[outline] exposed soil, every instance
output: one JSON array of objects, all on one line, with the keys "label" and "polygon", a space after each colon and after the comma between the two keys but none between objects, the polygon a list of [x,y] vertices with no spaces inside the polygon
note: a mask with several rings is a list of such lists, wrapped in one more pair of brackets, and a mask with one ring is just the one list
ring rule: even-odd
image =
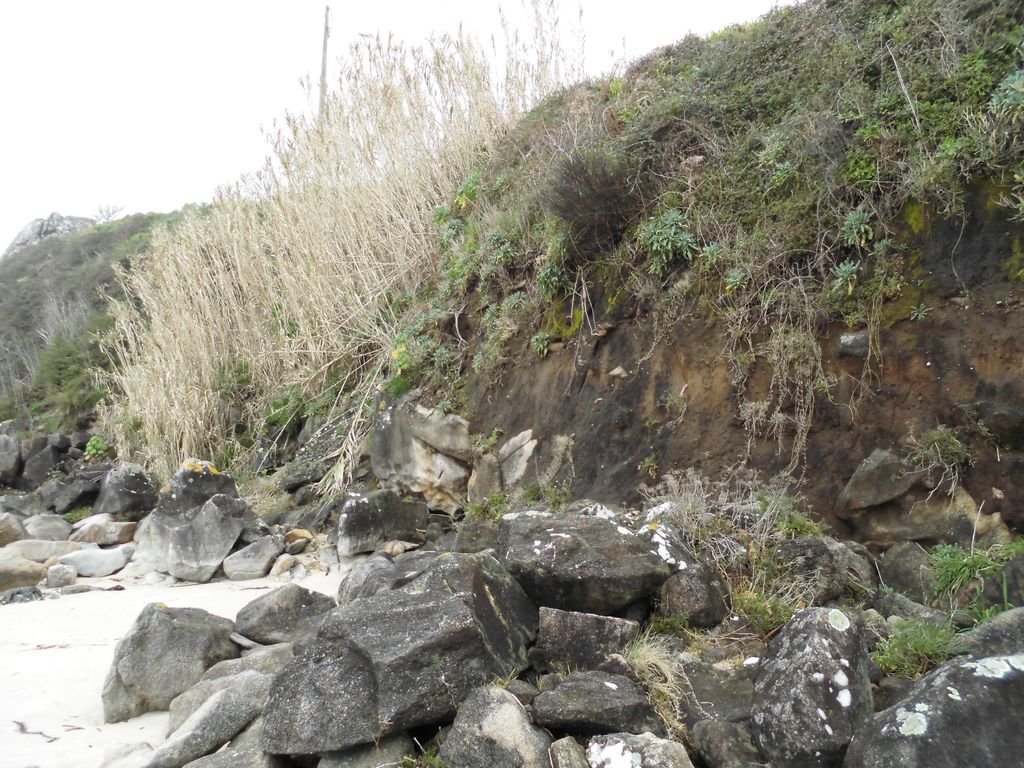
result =
[{"label": "exposed soil", "polygon": [[[1016,276],[1024,229],[1008,222],[980,189],[965,222],[927,222],[927,212],[918,216],[916,235],[908,225],[907,285],[900,297],[885,307],[887,323],[880,336],[881,358],[864,379],[863,360],[838,356],[838,338],[847,329],[836,324],[822,343],[826,370],[840,380],[830,399],[820,398],[798,482],[815,515],[840,528],[832,513],[835,499],[858,464],[876,447],[901,447],[905,437],[942,425],[959,427],[975,463],[966,476],[965,487],[987,512],[998,512],[1021,529],[1024,519],[1024,446],[996,446],[983,439],[960,405],[982,401],[1008,407],[1019,407],[1024,386],[1024,315]],[[771,473],[785,466],[789,452],[779,455],[775,441],[751,445],[738,418],[737,397],[722,350],[722,328],[697,315],[679,322],[659,339],[652,320],[637,311],[626,317],[603,316],[598,302],[598,322],[611,325],[601,337],[584,331],[576,341],[542,359],[522,340],[515,362],[491,380],[467,383],[474,432],[486,433],[498,427],[507,437],[530,427],[541,440],[537,465],[537,479],[546,481],[556,435],[571,435],[573,446],[554,479],[571,483],[573,496],[636,503],[640,486],[654,482],[639,466],[659,474],[692,466],[712,478],[749,456],[750,465]],[[665,396],[685,388],[686,415],[677,421],[662,404]],[[932,309],[924,321],[910,321],[910,309],[923,303]],[[757,387],[762,372],[755,372],[751,386]],[[612,375],[621,366],[626,376]]]}]

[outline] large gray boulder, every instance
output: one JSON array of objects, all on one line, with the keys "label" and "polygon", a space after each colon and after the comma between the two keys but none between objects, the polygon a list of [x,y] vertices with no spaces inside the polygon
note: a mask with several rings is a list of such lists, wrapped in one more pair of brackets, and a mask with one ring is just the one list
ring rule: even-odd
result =
[{"label": "large gray boulder", "polygon": [[671,574],[670,566],[629,531],[606,519],[588,516],[557,517],[543,511],[506,514],[499,523],[499,558],[520,583],[537,605],[590,613],[610,614],[655,592]]},{"label": "large gray boulder", "polygon": [[81,476],[74,476],[66,478],[53,479],[46,482],[39,490],[44,502],[48,508],[58,515],[62,515],[79,508],[90,506],[97,496],[99,489],[98,482]]},{"label": "large gray boulder", "polygon": [[76,570],[78,575],[84,577],[102,577],[110,575],[119,571],[127,565],[135,551],[135,545],[130,543],[111,548],[103,549],[85,549],[69,553],[60,557],[59,562],[64,565],[72,565]]},{"label": "large gray boulder", "polygon": [[1024,728],[1020,727],[1024,701],[1024,652],[976,659],[958,660],[943,665],[915,683],[895,705],[870,717],[855,734],[843,764],[844,768],[960,768],[964,766],[1003,766],[1020,765],[1024,751]]},{"label": "large gray boulder", "polygon": [[233,686],[220,690],[211,696],[155,750],[146,764],[146,768],[180,768],[190,762],[217,750],[235,736],[259,714],[264,704],[272,680],[267,676],[251,672],[240,676]]},{"label": "large gray boulder", "polygon": [[394,768],[405,765],[404,758],[415,755],[417,751],[415,742],[406,734],[402,733],[382,739],[378,742],[357,747],[341,752],[333,752],[323,754],[317,768]]},{"label": "large gray boulder", "polygon": [[61,516],[53,514],[43,514],[34,516],[26,519],[23,524],[28,536],[26,538],[49,541],[68,541],[72,531],[72,525]]},{"label": "large gray boulder", "polygon": [[777,768],[824,768],[835,764],[841,757],[856,730],[873,709],[863,628],[857,619],[838,609],[812,608],[798,611],[771,642],[755,680],[752,718],[757,729],[761,751]]},{"label": "large gray boulder", "polygon": [[202,681],[214,680],[221,677],[228,677],[252,670],[264,674],[275,675],[294,658],[294,649],[291,643],[278,643],[270,645],[252,649],[240,657],[219,662],[210,667],[203,675]]},{"label": "large gray boulder", "polygon": [[402,493],[412,492],[420,494],[432,508],[452,513],[463,506],[474,453],[469,437],[469,426],[466,420],[458,416],[424,408],[405,400],[394,402],[383,396],[379,402],[371,442],[371,463],[374,474],[380,481],[382,487]]},{"label": "large gray boulder", "polygon": [[264,712],[263,747],[274,754],[301,754],[342,750],[401,730],[450,720],[457,706],[473,689],[528,666],[526,648],[536,634],[537,612],[515,580],[487,555],[452,555],[438,559],[422,575],[398,590],[387,591],[349,603],[329,613],[313,642],[277,677]]},{"label": "large gray boulder", "polygon": [[536,643],[530,652],[531,665],[539,671],[571,669],[582,670],[600,668],[612,654],[624,654],[627,646],[639,633],[639,623],[631,620],[586,613],[563,611],[542,606],[539,613],[539,627]]},{"label": "large gray boulder", "polygon": [[984,622],[969,631],[961,633],[957,636],[958,649],[965,653],[978,657],[984,657],[1024,653],[1024,607],[1007,610]]},{"label": "large gray boulder", "polygon": [[109,471],[103,478],[100,485],[99,493],[94,505],[94,512],[98,514],[108,514],[117,519],[132,521],[137,521],[156,506],[158,497],[155,484],[140,465],[124,462]]},{"label": "large gray boulder", "polygon": [[66,554],[89,548],[96,548],[96,545],[65,541],[56,541],[32,539],[23,539],[8,544],[4,549],[6,554],[20,557],[42,563],[53,558],[59,558]]},{"label": "large gray boulder", "polygon": [[220,661],[238,656],[239,648],[229,639],[234,627],[231,621],[194,608],[172,608],[154,603],[145,607],[129,631],[117,644],[112,664],[104,684],[102,696],[105,722],[120,722],[151,711],[168,709],[173,699],[197,682],[207,668]]},{"label": "large gray boulder", "polygon": [[232,549],[245,525],[244,514],[247,508],[244,501],[235,496],[218,494],[196,507],[186,509],[177,504],[170,504],[164,509],[159,508],[148,518],[139,535],[139,546],[137,558],[156,570],[184,580],[199,582],[209,581]]},{"label": "large gray boulder", "polygon": [[0,512],[0,547],[21,539],[28,538],[28,535],[22,522],[19,518],[7,512]]},{"label": "large gray boulder", "polygon": [[235,623],[235,632],[264,645],[280,643],[303,643],[312,639],[329,612],[335,609],[336,603],[330,596],[289,583],[251,601],[238,612]]},{"label": "large gray boulder", "polygon": [[628,766],[632,768],[694,768],[683,744],[658,737],[650,733],[637,734],[625,733],[616,733],[592,738],[587,749],[587,758],[591,768],[616,768]]},{"label": "large gray boulder", "polygon": [[52,446],[47,445],[41,450],[25,460],[19,483],[20,488],[27,491],[31,491],[39,488],[59,465],[62,458],[61,452]]},{"label": "large gray boulder", "polygon": [[68,540],[86,543],[94,543],[100,546],[111,546],[128,543],[133,541],[138,524],[134,522],[114,521],[110,514],[105,513],[91,516],[78,521],[73,526],[73,532]]},{"label": "large gray boulder", "polygon": [[688,657],[681,665],[686,682],[682,687],[682,697],[678,704],[684,724],[691,729],[701,720],[711,720],[725,722],[742,722],[750,719],[754,685],[757,670],[756,666],[746,665],[736,666],[728,662],[712,664]]},{"label": "large gray boulder", "polygon": [[21,446],[20,441],[9,435],[0,434],[0,485],[14,486],[19,478],[22,466]]},{"label": "large gray boulder", "polygon": [[41,581],[45,574],[45,567],[40,563],[4,551],[0,556],[0,591],[24,587],[31,587]]},{"label": "large gray boulder", "polygon": [[225,558],[222,565],[225,575],[230,580],[245,580],[261,578],[268,573],[277,557],[285,551],[285,539],[283,535],[275,534],[261,537],[251,544]]},{"label": "large gray boulder", "polygon": [[492,768],[549,768],[548,750],[552,740],[547,732],[532,725],[524,707],[512,694],[501,688],[491,687],[474,690],[461,705],[453,724],[438,754],[438,758],[452,768],[477,768],[481,766]]},{"label": "large gray boulder", "polygon": [[[272,681],[273,675],[253,669],[245,669],[234,674],[207,678],[206,676],[194,685],[174,698],[170,705],[167,731],[168,735],[173,734],[208,700],[217,693],[224,690],[239,688],[250,692],[254,695],[261,696],[261,710]],[[243,657],[220,662],[215,666],[241,661]]]},{"label": "large gray boulder", "polygon": [[545,675],[543,689],[533,702],[534,721],[539,725],[554,730],[584,735],[616,732],[643,733],[648,731],[664,736],[664,728],[644,693],[636,683],[628,677],[599,671],[581,672],[571,672],[563,679],[556,675]]},{"label": "large gray boulder", "polygon": [[899,456],[889,449],[875,449],[857,468],[838,498],[836,506],[836,510],[840,517],[844,517],[855,511],[877,506],[899,498],[909,491],[921,479],[921,473],[916,472]]},{"label": "large gray boulder", "polygon": [[928,551],[916,542],[901,542],[884,551],[876,563],[883,585],[907,596],[918,603],[927,604],[934,597],[936,580]]},{"label": "large gray boulder", "polygon": [[749,729],[744,724],[714,720],[704,720],[695,724],[691,731],[694,746],[698,754],[710,768],[750,768],[763,765],[760,754],[753,742]]},{"label": "large gray boulder", "polygon": [[395,493],[388,491],[376,491],[368,493],[350,492],[339,514],[337,529],[337,547],[339,556],[344,557],[375,550],[388,541],[395,540],[422,543],[429,518],[429,509],[421,502],[404,500]]}]

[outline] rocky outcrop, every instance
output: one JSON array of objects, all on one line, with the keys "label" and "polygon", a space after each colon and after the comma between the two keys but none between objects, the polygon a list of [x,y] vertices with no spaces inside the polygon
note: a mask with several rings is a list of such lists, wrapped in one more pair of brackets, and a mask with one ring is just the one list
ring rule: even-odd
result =
[{"label": "rocky outcrop", "polygon": [[84,217],[63,216],[55,211],[46,218],[35,219],[23,228],[0,256],[0,261],[25,247],[31,245],[51,236],[60,236],[89,229],[96,224],[96,220]]},{"label": "rocky outcrop", "polygon": [[540,619],[536,643],[530,652],[531,665],[539,671],[570,669],[580,670],[597,669],[613,654],[623,654],[627,646],[638,634],[640,626],[636,621],[592,614],[563,611],[557,609],[542,607],[539,614]]},{"label": "rocky outcrop", "polygon": [[664,728],[644,693],[634,681],[628,677],[599,671],[569,672],[565,678],[555,675],[545,675],[541,692],[533,702],[534,719],[537,724],[553,730],[585,735],[623,731],[638,734],[650,731],[660,735],[664,735]]},{"label": "rocky outcrop", "polygon": [[269,572],[275,560],[285,549],[285,537],[279,534],[262,536],[251,544],[232,554],[224,559],[222,565],[225,576],[231,580],[244,580],[261,578]]},{"label": "rocky outcrop", "polygon": [[98,496],[93,507],[95,514],[107,514],[116,519],[137,521],[157,505],[156,487],[152,480],[140,465],[123,462],[105,474],[102,480]]},{"label": "rocky outcrop", "polygon": [[197,682],[207,668],[220,661],[238,656],[239,648],[229,639],[233,629],[232,622],[198,609],[186,608],[169,608],[161,604],[150,604],[142,611],[129,631],[117,644],[112,664],[105,681],[102,695],[105,722],[120,722],[151,711],[168,709],[173,699]]},{"label": "rocky outcrop", "polygon": [[421,495],[432,508],[452,513],[464,505],[474,453],[469,437],[469,426],[466,420],[458,416],[424,408],[405,400],[394,402],[382,397],[378,404],[378,414],[374,427],[371,451],[372,468],[382,487],[402,493],[413,492]]}]

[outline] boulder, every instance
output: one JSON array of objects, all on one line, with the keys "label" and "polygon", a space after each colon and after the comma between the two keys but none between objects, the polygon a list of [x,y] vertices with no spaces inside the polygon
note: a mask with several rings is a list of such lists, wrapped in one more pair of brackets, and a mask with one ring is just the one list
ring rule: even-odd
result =
[{"label": "boulder", "polygon": [[76,582],[78,574],[77,569],[72,565],[59,563],[49,567],[46,571],[46,587],[50,589],[57,589],[73,585]]},{"label": "boulder", "polygon": [[680,713],[687,728],[694,728],[701,720],[711,720],[723,722],[744,722],[750,720],[753,695],[754,680],[757,674],[757,665],[742,665],[738,667],[727,661],[710,664],[687,655],[681,667],[687,682],[682,687],[683,696],[679,704]]},{"label": "boulder", "polygon": [[265,536],[251,544],[225,558],[222,565],[226,577],[231,580],[244,580],[261,578],[267,575],[276,559],[285,550],[285,541],[284,536],[278,534]]},{"label": "boulder", "polygon": [[626,529],[609,520],[588,516],[556,517],[543,511],[506,514],[499,523],[499,557],[537,605],[591,613],[610,614],[655,592],[670,575],[670,566]]},{"label": "boulder", "polygon": [[187,513],[203,504],[215,496],[224,495],[235,498],[239,496],[235,481],[228,475],[221,473],[212,463],[194,459],[187,459],[164,486],[160,490],[157,502],[157,512],[173,516]]},{"label": "boulder", "polygon": [[431,508],[453,513],[463,506],[474,452],[469,436],[469,422],[458,416],[420,407],[406,400],[393,401],[382,396],[378,402],[377,417],[373,428],[371,448],[371,466],[382,487],[402,493],[410,492],[420,494]]},{"label": "boulder", "polygon": [[866,330],[842,333],[840,336],[837,349],[839,356],[851,357],[859,359],[865,359],[869,356],[870,350],[870,333]]},{"label": "boulder", "polygon": [[300,447],[294,458],[277,472],[274,477],[275,482],[286,492],[292,493],[313,483],[319,482],[329,472],[336,462],[337,451],[347,432],[351,414],[346,413],[324,423],[313,430],[314,418],[310,418],[303,427],[303,433],[299,438]]},{"label": "boulder", "polygon": [[927,604],[934,597],[936,581],[929,554],[921,545],[915,542],[900,542],[883,552],[877,562],[882,584],[900,593],[921,604]]},{"label": "boulder", "polygon": [[105,474],[100,485],[98,496],[94,505],[94,511],[98,514],[107,514],[117,519],[137,522],[143,516],[154,508],[157,503],[156,484],[140,465],[123,462]]},{"label": "boulder", "polygon": [[346,574],[339,586],[339,604],[343,605],[360,597],[367,597],[385,591],[399,588],[423,574],[438,557],[440,553],[424,550],[415,550],[393,557],[383,552],[376,552],[353,568]]},{"label": "boulder", "polygon": [[377,743],[369,744],[341,752],[332,752],[323,754],[317,768],[391,768],[404,765],[403,758],[417,754],[416,745],[408,735],[402,733],[382,739]]},{"label": "boulder", "polygon": [[0,484],[13,487],[19,478],[22,467],[21,445],[17,439],[8,435],[0,434]]},{"label": "boulder", "polygon": [[278,643],[303,643],[313,638],[327,614],[336,608],[336,602],[327,595],[306,589],[296,584],[287,584],[257,598],[246,605],[237,613],[234,631],[252,640],[267,645]]},{"label": "boulder", "polygon": [[104,549],[85,549],[69,553],[60,557],[59,562],[64,565],[70,565],[75,568],[79,576],[88,577],[103,577],[114,573],[122,569],[128,563],[135,551],[135,544],[129,543],[112,548]]},{"label": "boulder", "polygon": [[995,401],[977,401],[977,402],[961,404],[960,408],[968,412],[972,419],[983,424],[998,441],[999,445],[1005,450],[1014,450],[1024,446],[1024,408]]},{"label": "boulder", "polygon": [[8,494],[0,497],[0,510],[16,515],[23,519],[31,516],[48,513],[48,511],[37,493],[20,493],[16,494]]},{"label": "boulder", "polygon": [[1021,553],[1004,564],[1000,573],[986,580],[983,594],[986,604],[1003,606],[1004,602],[1017,607],[1024,607],[1024,553]]},{"label": "boulder", "polygon": [[41,486],[58,466],[62,457],[61,453],[54,447],[47,444],[44,448],[25,460],[19,483],[19,487],[27,491],[35,490]]},{"label": "boulder", "polygon": [[573,737],[564,737],[553,742],[549,748],[549,754],[550,768],[590,768],[585,751]]},{"label": "boulder", "polygon": [[44,578],[45,568],[41,563],[5,552],[0,558],[0,591],[23,587],[33,586]]},{"label": "boulder", "polygon": [[40,493],[47,508],[52,510],[58,515],[62,515],[82,507],[89,507],[95,499],[99,491],[98,484],[82,477],[71,477],[63,479],[57,479],[46,482],[40,489]]},{"label": "boulder", "polygon": [[197,682],[207,668],[220,661],[238,656],[238,647],[229,639],[233,629],[232,622],[195,608],[171,608],[154,602],[144,608],[129,631],[117,644],[112,664],[104,684],[102,696],[105,722],[120,722],[151,711],[168,709],[174,698]]},{"label": "boulder", "polygon": [[183,580],[198,582],[209,581],[237,541],[244,527],[245,502],[235,496],[217,494],[204,501],[201,506],[185,508],[175,500],[165,505],[161,496],[161,505],[149,518],[139,534],[139,546],[137,558],[156,570]]},{"label": "boulder", "polygon": [[43,594],[39,589],[33,586],[24,586],[0,591],[0,605],[4,605],[14,603],[19,603],[30,602],[43,599]]},{"label": "boulder", "polygon": [[586,670],[599,668],[611,654],[623,654],[627,646],[638,634],[640,626],[636,621],[592,614],[564,611],[543,606],[539,613],[539,626],[536,643],[529,653],[533,668],[541,672],[567,669]]},{"label": "boulder", "polygon": [[749,729],[743,724],[714,720],[705,720],[697,723],[692,730],[693,743],[698,754],[710,768],[743,768],[762,765],[760,753],[754,745]]},{"label": "boulder", "polygon": [[23,539],[7,545],[3,550],[8,554],[42,563],[53,558],[59,558],[69,553],[89,548],[96,549],[95,545],[64,541],[55,541],[31,539]]},{"label": "boulder", "polygon": [[375,550],[388,541],[396,540],[420,543],[424,542],[424,533],[429,521],[429,509],[421,502],[404,500],[391,491],[376,491],[368,493],[350,492],[340,511],[337,528],[337,546],[339,557],[345,557]]},{"label": "boulder", "polygon": [[958,544],[967,549],[972,546],[986,548],[993,545],[1009,543],[1013,537],[999,513],[988,514],[979,509],[975,501],[962,486],[956,486],[952,496],[937,492],[915,500],[911,495],[902,500],[902,505],[888,505],[863,512],[848,518],[858,540],[883,548],[889,548],[901,542],[918,541],[930,544],[939,543]]},{"label": "boulder", "polygon": [[43,435],[35,435],[30,437],[26,438],[21,441],[21,453],[23,462],[31,458],[50,445],[47,436]]},{"label": "boulder", "polygon": [[27,518],[23,523],[25,531],[29,535],[25,538],[49,541],[68,541],[72,531],[72,525],[61,516],[52,514],[44,514]]},{"label": "boulder", "polygon": [[246,652],[240,657],[219,662],[210,667],[203,675],[202,681],[212,680],[222,677],[232,676],[246,671],[253,670],[264,674],[275,675],[289,662],[295,657],[292,643],[279,643],[274,645],[263,646]]},{"label": "boulder", "polygon": [[887,619],[894,617],[902,619],[912,619],[925,622],[944,627],[949,625],[950,618],[946,613],[931,607],[920,604],[899,593],[887,591],[881,591],[877,597],[874,604],[877,612]]},{"label": "boulder", "polygon": [[856,730],[873,709],[863,629],[859,621],[839,609],[811,608],[798,611],[773,639],[761,663],[755,683],[752,712],[761,751],[778,768],[826,768],[839,760]]},{"label": "boulder", "polygon": [[634,734],[628,733],[616,733],[611,735],[598,736],[590,740],[586,754],[591,768],[616,768],[628,766],[632,768],[693,768],[693,764],[682,744],[655,736],[651,733]]},{"label": "boulder", "polygon": [[114,522],[109,514],[101,514],[82,519],[74,524],[74,529],[69,540],[87,543],[94,543],[100,546],[111,546],[128,543],[133,541],[138,525],[134,522]]},{"label": "boulder", "polygon": [[255,747],[239,747],[229,746],[228,748],[192,761],[186,764],[185,768],[290,768],[294,763],[283,758],[267,754]]},{"label": "boulder", "polygon": [[497,550],[498,542],[497,525],[489,520],[466,518],[459,524],[456,534],[455,551],[469,553],[480,552],[488,549]]},{"label": "boulder", "polygon": [[856,553],[843,543],[829,537],[802,536],[780,542],[773,550],[779,564],[795,577],[807,584],[810,594],[810,603],[819,604],[837,599],[849,590],[861,593],[871,592],[877,581],[874,567],[866,556]]},{"label": "boulder", "polygon": [[983,657],[1018,654],[1024,653],[1024,606],[1005,611],[967,631],[957,635],[958,650],[976,657]]},{"label": "boulder", "polygon": [[[251,669],[246,669],[234,674],[202,679],[194,685],[174,698],[170,705],[167,731],[168,735],[173,734],[209,699],[220,691],[241,688],[265,699],[272,679],[271,675]],[[216,667],[240,659],[233,659],[226,662],[219,662]]]},{"label": "boulder", "polygon": [[145,768],[180,768],[190,762],[217,750],[237,734],[260,713],[271,683],[270,677],[251,672],[239,676],[234,685],[213,694],[153,752]]},{"label": "boulder", "polygon": [[20,539],[29,538],[28,534],[21,520],[17,517],[7,512],[0,512],[0,548]]},{"label": "boulder", "polygon": [[497,562],[485,555],[456,555],[439,558],[420,576],[399,589],[359,599],[328,613],[314,641],[277,677],[264,712],[263,747],[274,754],[328,752],[372,742],[381,736],[422,725],[445,722],[455,714],[456,707],[473,689],[528,666],[525,649],[536,633],[536,611],[522,590]]},{"label": "boulder", "polygon": [[545,731],[532,725],[523,705],[508,691],[495,687],[476,689],[462,702],[453,724],[438,753],[438,758],[452,768],[477,768],[482,765],[491,768],[550,768],[548,753],[552,738]]},{"label": "boulder", "polygon": [[650,732],[664,735],[664,728],[640,687],[628,677],[597,671],[571,672],[563,679],[556,675],[546,676],[540,693],[533,702],[534,721],[539,725],[554,730],[583,735],[619,732],[639,733]]},{"label": "boulder", "polygon": [[846,517],[852,512],[877,506],[899,498],[909,491],[920,480],[920,475],[897,454],[887,449],[875,449],[858,467],[839,496],[836,505],[836,512],[839,517]]},{"label": "boulder", "polygon": [[844,768],[959,768],[963,766],[1001,766],[1020,765],[1024,749],[1024,728],[1020,728],[1020,712],[1024,710],[1024,653],[949,662],[917,681],[895,705],[870,717],[855,734],[843,764]]}]

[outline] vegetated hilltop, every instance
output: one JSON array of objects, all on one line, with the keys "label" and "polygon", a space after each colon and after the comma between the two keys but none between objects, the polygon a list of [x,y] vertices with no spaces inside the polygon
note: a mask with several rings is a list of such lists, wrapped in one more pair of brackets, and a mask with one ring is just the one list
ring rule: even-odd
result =
[{"label": "vegetated hilltop", "polygon": [[[128,265],[129,259],[144,252],[154,227],[174,220],[175,214],[136,214],[67,234],[52,235],[13,250],[0,263],[0,419],[19,419],[48,430],[73,429],[79,422],[92,420],[94,406],[106,394],[91,369],[106,366],[107,358],[100,349],[100,338],[111,326],[107,302],[121,293],[116,271]],[[73,219],[74,224],[87,220]]]},{"label": "vegetated hilltop", "polygon": [[826,514],[852,470],[876,447],[962,447],[951,467],[992,510],[1017,515],[1021,432],[1017,287],[1021,277],[1024,168],[1021,2],[916,0],[808,3],[775,11],[759,21],[652,52],[618,77],[559,89],[515,123],[517,109],[551,90],[556,51],[496,100],[476,52],[458,40],[435,55],[369,46],[358,50],[342,90],[321,125],[292,121],[273,165],[255,185],[224,196],[203,216],[188,216],[174,236],[155,239],[150,258],[125,284],[134,301],[119,309],[108,423],[121,445],[142,453],[166,472],[183,454],[205,455],[243,467],[262,438],[286,441],[312,413],[349,411],[337,480],[350,478],[378,388],[469,416],[475,432],[535,430],[551,478],[597,496],[621,498],[642,482],[691,465],[714,474],[741,461],[801,479],[819,512]]}]

